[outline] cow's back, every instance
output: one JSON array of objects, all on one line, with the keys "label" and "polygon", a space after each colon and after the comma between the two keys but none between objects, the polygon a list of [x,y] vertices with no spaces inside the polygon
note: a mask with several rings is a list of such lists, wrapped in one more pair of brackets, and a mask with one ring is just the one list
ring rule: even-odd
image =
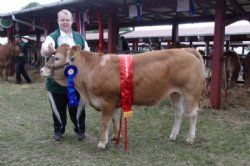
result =
[{"label": "cow's back", "polygon": [[[196,57],[193,53],[184,49],[171,49],[169,50],[162,50],[151,52],[149,52],[134,56],[134,94],[135,104],[142,105],[151,105],[158,101],[164,97],[174,92],[183,93],[188,93],[196,98],[200,96],[200,94],[204,87],[205,80],[203,70],[203,65],[200,59]],[[193,87],[196,86],[196,88]]]}]

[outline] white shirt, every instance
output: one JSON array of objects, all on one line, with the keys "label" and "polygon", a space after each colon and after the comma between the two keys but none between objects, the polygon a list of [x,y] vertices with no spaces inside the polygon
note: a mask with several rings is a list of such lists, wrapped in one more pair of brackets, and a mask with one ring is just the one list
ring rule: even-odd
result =
[{"label": "white shirt", "polygon": [[[66,34],[66,33],[60,30],[60,35],[57,40],[58,46],[59,46],[65,43],[69,45],[70,45],[71,48],[73,46],[77,44],[74,41],[73,37],[73,33],[71,32],[70,34]],[[47,55],[46,55],[47,49],[49,44],[52,44],[55,48],[55,43],[52,37],[51,36],[47,36],[43,44],[42,45],[41,52],[43,57],[44,56],[49,56]],[[90,49],[86,41],[86,39],[84,45],[85,45],[84,50],[86,51],[90,51]]]}]

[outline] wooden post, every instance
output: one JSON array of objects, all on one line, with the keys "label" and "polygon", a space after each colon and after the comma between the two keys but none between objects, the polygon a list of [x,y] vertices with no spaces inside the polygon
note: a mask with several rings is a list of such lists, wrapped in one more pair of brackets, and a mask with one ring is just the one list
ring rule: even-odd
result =
[{"label": "wooden post", "polygon": [[178,23],[176,22],[174,22],[172,26],[172,43],[175,43],[179,41],[178,39],[179,33]]},{"label": "wooden post", "polygon": [[[14,26],[11,27],[7,29],[7,33],[8,43],[9,43],[13,44],[14,42]],[[14,57],[11,61],[11,62],[9,70],[9,74],[7,75],[12,76],[15,74],[15,59]]]},{"label": "wooden post", "polygon": [[216,2],[215,20],[214,39],[214,53],[212,57],[212,68],[211,87],[211,93],[210,100],[212,108],[214,108],[216,109],[220,107],[221,103],[221,77],[222,79],[221,73],[222,57],[224,45],[225,27],[224,23],[225,19],[225,14],[226,0],[219,0],[217,1]]},{"label": "wooden post", "polygon": [[109,13],[108,26],[108,52],[111,53],[116,53],[117,51],[118,36],[119,30],[117,23],[117,18],[116,13]]},{"label": "wooden post", "polygon": [[103,29],[103,25],[102,18],[100,13],[97,14],[98,21],[99,35],[98,47],[98,51],[99,53],[103,53],[104,51],[103,42],[104,44],[104,38]]}]

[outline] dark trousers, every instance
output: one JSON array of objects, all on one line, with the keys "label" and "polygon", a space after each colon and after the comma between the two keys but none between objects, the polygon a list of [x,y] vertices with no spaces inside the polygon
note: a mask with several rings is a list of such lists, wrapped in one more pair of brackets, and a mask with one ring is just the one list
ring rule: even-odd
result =
[{"label": "dark trousers", "polygon": [[[79,107],[70,107],[68,104],[68,98],[67,94],[63,94],[50,92],[47,92],[52,110],[54,126],[54,132],[61,132],[62,135],[65,131],[65,127],[67,123],[67,115],[66,111],[68,106],[69,114],[70,118],[74,125],[74,131],[77,133],[85,133],[85,105],[79,105]],[[75,94],[77,95],[78,99],[80,98],[79,93]]]},{"label": "dark trousers", "polygon": [[27,83],[30,83],[31,81],[30,77],[28,76],[25,70],[25,63],[23,62],[17,62],[15,66],[16,74],[16,81],[17,83],[21,83],[22,82],[21,75],[23,76]]}]

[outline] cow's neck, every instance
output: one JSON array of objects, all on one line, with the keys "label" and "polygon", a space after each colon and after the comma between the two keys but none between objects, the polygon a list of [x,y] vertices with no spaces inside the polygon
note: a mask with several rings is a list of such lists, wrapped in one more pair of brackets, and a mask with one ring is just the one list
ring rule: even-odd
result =
[{"label": "cow's neck", "polygon": [[78,73],[75,79],[75,86],[78,91],[83,93],[81,94],[84,99],[88,104],[92,105],[91,102],[89,93],[87,90],[87,84],[90,83],[92,78],[90,77],[89,76],[89,72],[90,74],[92,69],[93,71],[95,67],[98,60],[98,55],[97,55],[94,53],[83,51],[84,52],[80,52],[80,54],[74,59],[73,63],[78,69]]}]

